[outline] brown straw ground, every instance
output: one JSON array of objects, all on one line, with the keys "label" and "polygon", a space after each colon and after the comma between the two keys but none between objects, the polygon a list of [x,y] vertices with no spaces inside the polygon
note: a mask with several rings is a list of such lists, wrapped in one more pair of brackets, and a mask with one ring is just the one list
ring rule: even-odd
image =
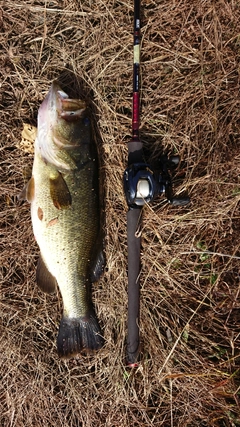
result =
[{"label": "brown straw ground", "polygon": [[[126,206],[122,186],[122,175],[127,162],[127,146],[131,133],[132,52],[133,1],[128,0],[63,0],[59,1],[27,0],[0,0],[0,102],[1,106],[0,149],[1,180],[0,245],[0,426],[9,427],[88,427],[92,426],[127,427],[157,426],[174,427],[240,427],[240,340],[239,227],[240,171],[239,136],[240,112],[239,79],[240,41],[239,31],[240,5],[238,0],[142,0],[141,137],[150,160],[156,160],[163,151],[180,154],[182,161],[174,176],[175,194],[189,194],[192,203],[184,208],[171,207],[162,197],[144,209],[142,222],[141,287],[141,363],[134,372],[125,366],[127,303],[127,285]],[[35,274],[38,250],[32,234],[29,204],[17,202],[17,194],[21,191],[33,161],[32,153],[18,148],[24,123],[36,126],[37,111],[54,78],[58,78],[73,95],[88,98],[91,106],[100,155],[106,218],[106,249],[107,261],[105,274],[93,289],[93,297],[106,341],[105,348],[94,356],[80,357],[66,361],[59,360],[56,350],[56,338],[62,305],[60,295],[46,296],[35,286]]]}]

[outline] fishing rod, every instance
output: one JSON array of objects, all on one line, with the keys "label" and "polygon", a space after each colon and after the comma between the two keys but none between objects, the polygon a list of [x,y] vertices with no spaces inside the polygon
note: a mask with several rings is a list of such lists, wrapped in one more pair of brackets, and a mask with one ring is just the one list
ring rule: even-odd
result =
[{"label": "fishing rod", "polygon": [[133,86],[132,109],[132,138],[128,143],[128,166],[124,173],[124,189],[126,200],[128,205],[127,220],[128,271],[128,325],[127,348],[127,362],[128,366],[133,368],[138,366],[140,336],[139,331],[140,299],[140,288],[139,284],[140,266],[140,251],[141,243],[140,236],[138,232],[140,224],[141,212],[144,204],[149,203],[159,195],[164,193],[169,203],[174,205],[183,206],[188,204],[190,200],[188,197],[181,198],[177,197],[173,197],[170,170],[174,168],[179,162],[179,156],[161,156],[154,169],[148,164],[144,162],[143,149],[143,145],[140,139],[139,129],[140,123],[140,0],[134,0],[134,21],[133,66]]}]

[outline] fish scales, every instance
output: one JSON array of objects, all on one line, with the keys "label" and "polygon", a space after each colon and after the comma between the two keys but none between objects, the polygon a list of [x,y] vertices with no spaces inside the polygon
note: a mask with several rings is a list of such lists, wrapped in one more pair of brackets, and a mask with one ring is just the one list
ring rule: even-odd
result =
[{"label": "fish scales", "polygon": [[63,302],[63,317],[60,324],[57,342],[58,352],[61,357],[70,357],[80,352],[99,349],[103,344],[102,334],[91,302],[90,289],[91,270],[96,256],[96,243],[99,237],[100,229],[100,221],[98,191],[98,172],[97,151],[91,135],[91,125],[85,103],[79,100],[71,100],[55,81],[47,96],[40,107],[38,117],[38,135],[35,142],[35,153],[31,180],[26,190],[27,197],[31,204],[31,213],[34,235],[39,246],[41,255],[37,269],[37,283],[44,291],[53,292],[56,282],[59,287]]},{"label": "fish scales", "polygon": [[[98,218],[96,214],[98,211],[98,205],[96,195],[92,190],[91,182],[94,174],[94,167],[89,165],[81,170],[74,171],[69,174],[62,174],[70,192],[72,200],[71,206],[67,209],[57,209],[52,202],[50,194],[50,187],[45,185],[51,172],[51,168],[46,165],[42,159],[38,156],[34,162],[33,173],[35,184],[35,197],[31,209],[32,218],[34,233],[42,254],[45,264],[49,271],[56,279],[60,289],[64,303],[64,315],[71,317],[85,316],[88,304],[87,295],[85,290],[88,279],[88,269],[94,242],[96,238],[98,230]],[[43,215],[42,221],[38,217],[38,207],[42,207]],[[83,181],[86,185],[82,185]],[[79,282],[79,286],[75,285]]]}]

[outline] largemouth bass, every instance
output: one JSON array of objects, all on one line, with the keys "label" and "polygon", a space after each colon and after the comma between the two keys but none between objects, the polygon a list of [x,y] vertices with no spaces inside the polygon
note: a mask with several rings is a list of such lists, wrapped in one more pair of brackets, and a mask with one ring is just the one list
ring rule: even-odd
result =
[{"label": "largemouth bass", "polygon": [[38,133],[35,143],[34,160],[31,178],[24,191],[25,198],[31,203],[31,215],[34,234],[40,249],[40,257],[37,268],[36,277],[37,283],[42,290],[49,293],[54,292],[57,283],[61,292],[63,303],[63,316],[60,324],[57,341],[58,353],[60,357],[71,357],[80,352],[99,349],[104,344],[100,328],[91,301],[90,293],[91,281],[98,279],[102,265],[97,255],[96,248],[100,230],[100,219],[98,193],[98,175],[97,152],[96,147],[91,135],[91,125],[85,101],[77,99],[70,99],[66,93],[62,91],[57,82],[53,82],[49,92],[39,108],[38,117]]}]

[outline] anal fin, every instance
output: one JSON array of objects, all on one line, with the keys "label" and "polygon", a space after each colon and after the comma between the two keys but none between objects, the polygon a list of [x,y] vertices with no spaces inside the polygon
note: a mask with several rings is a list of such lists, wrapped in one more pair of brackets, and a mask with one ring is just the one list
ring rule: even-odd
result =
[{"label": "anal fin", "polygon": [[41,256],[42,255],[40,255],[37,266],[36,275],[36,280],[37,284],[42,291],[46,293],[51,294],[55,292],[57,284],[57,282],[54,276],[50,273],[45,264]]}]

